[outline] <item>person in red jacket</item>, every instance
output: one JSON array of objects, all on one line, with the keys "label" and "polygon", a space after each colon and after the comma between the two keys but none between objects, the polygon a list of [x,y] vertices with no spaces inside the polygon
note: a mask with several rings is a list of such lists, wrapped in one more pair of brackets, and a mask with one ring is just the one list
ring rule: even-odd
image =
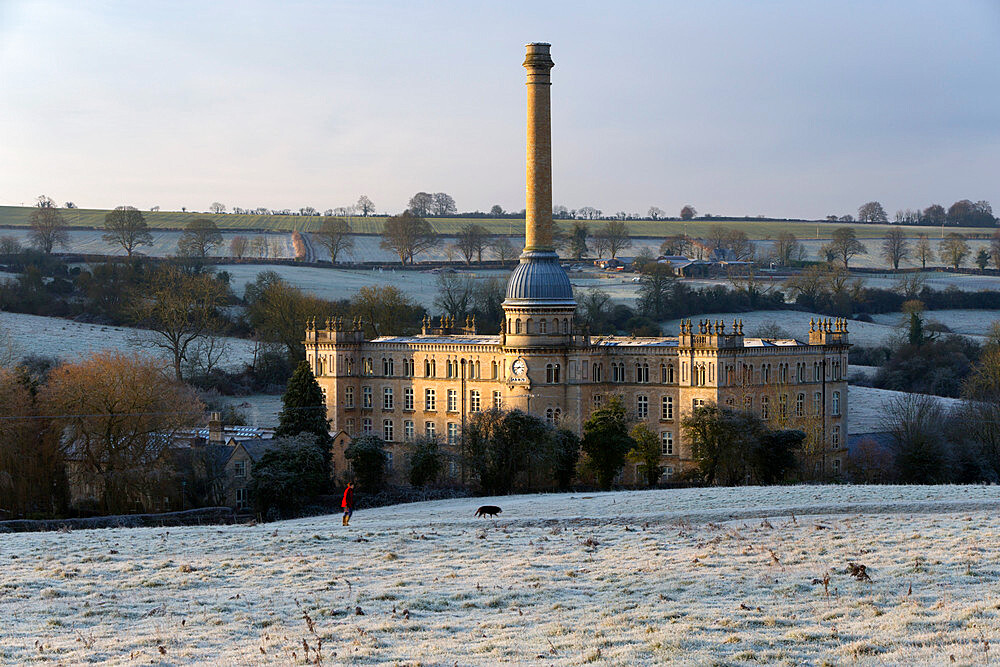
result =
[{"label": "person in red jacket", "polygon": [[349,525],[350,518],[353,512],[354,502],[353,482],[349,482],[343,495],[342,506],[344,514],[343,519],[343,525],[345,526]]}]

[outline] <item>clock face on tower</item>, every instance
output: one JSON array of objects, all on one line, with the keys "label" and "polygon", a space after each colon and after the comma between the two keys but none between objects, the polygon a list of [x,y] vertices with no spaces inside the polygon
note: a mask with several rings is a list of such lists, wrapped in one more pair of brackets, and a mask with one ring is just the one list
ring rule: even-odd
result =
[{"label": "clock face on tower", "polygon": [[527,370],[527,365],[523,359],[519,358],[513,362],[512,366],[512,370],[514,374],[518,376],[522,376],[526,374]]}]

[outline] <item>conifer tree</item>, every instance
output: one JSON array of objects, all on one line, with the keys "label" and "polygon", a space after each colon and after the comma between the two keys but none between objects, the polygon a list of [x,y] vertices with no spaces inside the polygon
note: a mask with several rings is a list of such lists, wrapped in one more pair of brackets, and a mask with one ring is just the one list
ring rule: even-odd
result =
[{"label": "conifer tree", "polygon": [[293,437],[303,433],[310,436],[323,451],[325,464],[329,466],[331,439],[329,431],[330,421],[327,417],[327,411],[323,395],[308,363],[304,361],[297,366],[290,379],[282,399],[283,407],[279,415],[279,425],[275,433],[276,437]]}]

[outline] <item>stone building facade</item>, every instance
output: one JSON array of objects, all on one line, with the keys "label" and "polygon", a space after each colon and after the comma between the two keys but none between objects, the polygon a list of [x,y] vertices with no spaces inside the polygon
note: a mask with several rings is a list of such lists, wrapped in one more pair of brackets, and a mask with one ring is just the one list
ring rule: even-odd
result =
[{"label": "stone building facade", "polygon": [[[553,65],[547,44],[529,44],[524,65],[528,71],[528,106],[526,246],[507,284],[502,331],[486,335],[476,332],[474,320],[458,324],[445,318],[435,324],[425,320],[421,334],[365,339],[361,321],[309,322],[305,338],[306,356],[324,393],[334,432],[377,434],[388,443],[395,469],[401,470],[408,443],[420,436],[438,437],[456,457],[447,471],[457,481],[463,477],[459,456],[463,429],[473,414],[490,408],[521,409],[579,433],[590,413],[612,395],[620,395],[635,421],[644,421],[659,435],[665,476],[670,476],[692,464],[691,451],[681,432],[680,421],[697,407],[710,403],[753,410],[772,423],[805,429],[817,472],[838,474],[846,458],[848,332],[844,320],[814,322],[806,340],[770,340],[744,336],[742,322],[683,322],[677,336],[646,338],[591,335],[574,321],[576,306],[569,280],[552,247],[549,72]],[[628,468],[622,482],[635,481],[635,468]]]}]

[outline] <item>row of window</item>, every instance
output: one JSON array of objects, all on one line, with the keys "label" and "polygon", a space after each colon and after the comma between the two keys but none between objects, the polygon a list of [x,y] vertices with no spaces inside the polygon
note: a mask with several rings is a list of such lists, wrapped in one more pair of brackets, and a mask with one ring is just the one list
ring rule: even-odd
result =
[{"label": "row of window", "polygon": [[[800,392],[796,395],[794,407],[794,417],[804,417],[806,413],[805,408],[806,395]],[[788,394],[782,393],[777,398],[778,418],[784,418],[788,416]],[[831,416],[837,417],[841,415],[841,395],[839,391],[833,391],[831,397]],[[770,405],[770,398],[766,396],[760,396],[760,417],[765,420],[771,418]],[[822,414],[822,392],[814,392],[812,406],[812,413],[815,417]],[[743,408],[748,411],[753,410],[753,396],[745,396]]]},{"label": "row of window", "polygon": [[[384,419],[382,425],[382,439],[387,442],[394,442],[396,438],[395,422],[391,419]],[[408,442],[416,439],[416,426],[414,420],[403,420],[402,440]],[[459,439],[459,424],[455,422],[447,422],[447,442],[452,445],[457,443]],[[432,439],[437,438],[436,423],[432,421],[425,421],[423,433],[427,438]],[[361,434],[368,435],[374,433],[374,424],[372,418],[362,418],[361,423]],[[352,436],[358,435],[355,431],[355,422],[354,418],[347,418],[345,426],[346,432]]]},{"label": "row of window", "polygon": [[556,333],[569,334],[569,318],[554,318],[550,320],[544,319],[539,319],[536,327],[536,321],[532,318],[527,318],[524,322],[519,318],[508,318],[506,322],[506,329],[505,333],[512,334],[510,333],[519,334],[523,333],[530,334],[538,333],[541,334]]},{"label": "row of window", "polygon": [[[424,411],[437,411],[437,391],[433,388],[426,388],[424,398]],[[383,387],[382,394],[382,410],[393,410],[395,406],[395,396],[393,387]],[[373,389],[369,386],[362,386],[361,391],[361,409],[374,409]],[[482,399],[480,390],[470,390],[469,395],[469,412],[478,412],[482,410]],[[446,411],[451,412],[457,412],[459,408],[458,403],[458,390],[450,389],[446,391]],[[414,411],[414,389],[408,387],[403,389],[403,399],[402,410],[407,411]],[[354,387],[347,386],[344,391],[344,407],[350,409],[355,408],[355,394]],[[503,406],[502,392],[494,391],[492,395],[493,400],[492,407],[500,410]]]}]

